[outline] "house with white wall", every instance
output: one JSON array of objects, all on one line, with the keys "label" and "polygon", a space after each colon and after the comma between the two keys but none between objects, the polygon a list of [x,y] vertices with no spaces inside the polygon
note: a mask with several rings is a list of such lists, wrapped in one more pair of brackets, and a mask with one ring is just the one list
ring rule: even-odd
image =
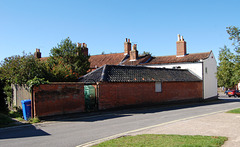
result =
[{"label": "house with white wall", "polygon": [[[203,81],[203,98],[206,99],[213,98],[217,98],[217,80],[216,76],[217,68],[217,64],[216,60],[212,51],[200,53],[187,53],[187,48],[186,41],[184,41],[183,36],[178,35],[178,39],[176,43],[176,55],[168,56],[157,56],[157,57],[149,55],[140,56],[138,55],[137,44],[131,45],[130,39],[126,39],[124,43],[124,52],[120,53],[111,54],[95,55],[90,56],[89,60],[90,64],[90,68],[89,72],[94,70],[106,64],[111,65],[115,65],[138,66],[143,66],[155,68],[161,68],[184,69],[188,69],[192,73],[198,77]],[[82,48],[84,55],[88,55],[88,51],[87,44],[83,43],[84,44],[77,44],[84,48]],[[37,49],[35,54],[36,58],[40,58],[41,60],[45,60],[49,57],[41,57],[40,49]],[[173,89],[174,91],[174,86]]]},{"label": "house with white wall", "polygon": [[[165,56],[151,57],[151,58],[147,63],[141,64],[144,66],[155,68],[166,68],[183,69],[187,69],[198,77],[203,80],[203,98],[206,99],[213,98],[217,98],[217,80],[216,76],[217,68],[217,64],[216,60],[212,51],[202,53],[198,53],[188,54],[187,52],[186,43],[183,38],[183,36],[178,35],[178,40],[176,43],[176,48],[177,52],[176,55],[169,56]],[[173,89],[174,91],[174,86]]]}]

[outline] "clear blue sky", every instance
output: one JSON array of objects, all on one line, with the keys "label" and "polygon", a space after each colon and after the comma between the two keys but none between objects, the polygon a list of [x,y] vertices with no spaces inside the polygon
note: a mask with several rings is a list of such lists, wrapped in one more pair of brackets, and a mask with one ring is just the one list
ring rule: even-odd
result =
[{"label": "clear blue sky", "polygon": [[209,52],[211,49],[214,53],[217,60],[219,48],[227,44],[230,48],[231,43],[228,39],[228,35],[225,28],[232,25],[239,27],[240,25],[239,12],[240,0],[203,0],[199,1],[195,0],[27,0],[0,0],[0,62],[6,57],[17,55],[22,55],[23,50],[27,53],[34,53],[36,48],[40,48],[43,57],[49,56],[51,48],[55,46],[62,40],[68,37],[74,42],[87,43],[91,55],[101,54],[104,50],[105,53],[118,53],[123,52],[125,38],[130,38],[132,43],[137,43],[139,52],[147,51],[152,53],[155,56],[176,55],[176,48],[177,34],[182,35],[187,43],[187,53]]}]

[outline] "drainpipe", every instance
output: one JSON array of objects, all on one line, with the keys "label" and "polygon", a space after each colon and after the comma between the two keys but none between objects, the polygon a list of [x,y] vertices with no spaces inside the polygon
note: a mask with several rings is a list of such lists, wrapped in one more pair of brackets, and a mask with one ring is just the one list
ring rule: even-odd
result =
[{"label": "drainpipe", "polygon": [[99,87],[100,83],[98,82],[96,82],[96,97],[95,101],[96,99],[95,103],[97,106],[97,111],[99,106],[99,104],[98,106],[99,102],[99,89],[100,85]]},{"label": "drainpipe", "polygon": [[31,90],[30,88],[31,94],[31,118],[34,118],[34,97],[33,99],[34,93],[33,95],[34,91],[33,93],[34,87],[34,85]]},{"label": "drainpipe", "polygon": [[202,64],[202,83],[203,83],[202,87],[202,91],[203,97],[202,96],[203,100],[205,100],[204,93],[205,93],[204,88],[205,88],[204,84],[205,86],[204,73],[205,75],[204,67],[204,63],[202,59],[200,61]]}]

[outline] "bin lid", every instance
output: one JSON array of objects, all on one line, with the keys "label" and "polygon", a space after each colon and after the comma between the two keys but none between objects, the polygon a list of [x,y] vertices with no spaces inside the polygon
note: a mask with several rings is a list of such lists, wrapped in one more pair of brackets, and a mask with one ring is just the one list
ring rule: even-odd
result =
[{"label": "bin lid", "polygon": [[30,98],[29,100],[21,100],[22,105],[23,104],[32,102],[31,101]]}]

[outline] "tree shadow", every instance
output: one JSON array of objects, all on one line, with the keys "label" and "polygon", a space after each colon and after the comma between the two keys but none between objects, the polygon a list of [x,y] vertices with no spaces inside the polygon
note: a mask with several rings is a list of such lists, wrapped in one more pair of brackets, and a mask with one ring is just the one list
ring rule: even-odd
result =
[{"label": "tree shadow", "polygon": [[50,135],[50,134],[40,129],[39,129],[32,125],[25,125],[25,126],[6,128],[4,128],[0,129],[0,139],[4,139],[21,138],[30,137],[43,136]]}]

